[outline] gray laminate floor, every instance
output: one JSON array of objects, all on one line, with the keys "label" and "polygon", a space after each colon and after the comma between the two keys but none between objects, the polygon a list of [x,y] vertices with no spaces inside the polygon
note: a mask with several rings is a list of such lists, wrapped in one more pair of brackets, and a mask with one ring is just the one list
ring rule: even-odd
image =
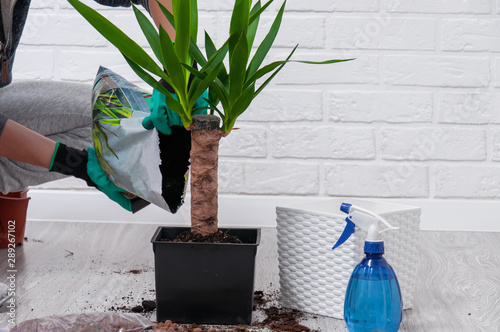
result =
[{"label": "gray laminate floor", "polygon": [[[17,322],[50,315],[101,311],[108,312],[111,307],[125,306],[130,307],[141,303],[142,299],[154,299],[154,281],[153,254],[150,239],[158,225],[140,224],[67,223],[55,222],[29,222],[26,231],[27,242],[16,250],[16,276]],[[405,311],[401,331],[438,332],[500,331],[500,233],[430,232],[424,231],[420,232],[421,260],[418,271],[415,305],[414,309]],[[262,237],[257,256],[255,289],[273,292],[279,288],[276,235],[275,228],[264,228],[262,232]],[[342,320],[318,316],[306,315],[303,325],[324,332],[347,331]],[[1,249],[0,280],[4,281],[8,270],[6,249]],[[7,310],[4,305],[0,310],[0,330],[9,328]],[[257,312],[254,319],[262,319]]]}]

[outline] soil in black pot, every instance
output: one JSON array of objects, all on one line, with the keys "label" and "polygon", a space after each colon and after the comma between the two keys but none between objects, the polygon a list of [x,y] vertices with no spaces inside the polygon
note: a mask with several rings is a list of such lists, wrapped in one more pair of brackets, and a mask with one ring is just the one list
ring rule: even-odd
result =
[{"label": "soil in black pot", "polygon": [[242,241],[236,236],[228,234],[228,232],[224,232],[220,230],[216,231],[218,232],[205,236],[199,234],[195,234],[190,231],[186,231],[180,234],[174,239],[170,239],[166,238],[160,241],[175,242],[186,242],[209,243],[242,243]]}]

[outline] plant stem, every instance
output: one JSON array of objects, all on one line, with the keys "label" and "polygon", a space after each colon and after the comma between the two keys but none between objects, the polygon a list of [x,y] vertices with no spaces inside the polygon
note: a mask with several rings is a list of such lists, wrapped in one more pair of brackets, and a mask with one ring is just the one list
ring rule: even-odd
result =
[{"label": "plant stem", "polygon": [[195,115],[192,122],[191,135],[192,144],[190,157],[191,165],[191,231],[196,234],[206,235],[214,233],[218,230],[218,178],[217,174],[218,166],[218,157],[219,141],[222,136],[222,133],[219,127],[219,118],[214,115]]}]

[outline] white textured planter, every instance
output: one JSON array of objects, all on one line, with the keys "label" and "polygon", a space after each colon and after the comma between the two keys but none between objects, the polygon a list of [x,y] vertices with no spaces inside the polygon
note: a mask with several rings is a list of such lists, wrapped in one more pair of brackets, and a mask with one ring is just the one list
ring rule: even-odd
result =
[{"label": "white textured planter", "polygon": [[280,206],[276,208],[281,297],[282,306],[311,313],[342,319],[345,294],[349,279],[354,268],[364,257],[363,249],[366,232],[356,228],[356,232],[343,244],[335,250],[331,250],[346,225],[346,215],[340,211],[341,202],[349,202],[381,215],[392,225],[401,229],[394,231],[389,231],[382,233],[385,244],[385,257],[396,273],[402,293],[404,309],[412,308],[415,279],[419,261],[418,238],[421,208],[415,207],[382,203],[356,199],[333,199],[325,201],[308,203],[291,207]]}]

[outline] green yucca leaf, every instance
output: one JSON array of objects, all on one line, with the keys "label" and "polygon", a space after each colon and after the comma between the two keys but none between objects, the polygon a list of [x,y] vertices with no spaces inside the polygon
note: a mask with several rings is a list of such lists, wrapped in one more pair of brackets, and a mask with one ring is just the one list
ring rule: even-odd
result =
[{"label": "green yucca leaf", "polygon": [[172,26],[173,27],[175,27],[175,19],[173,15],[162,3],[157,0],[157,2],[162,12]]},{"label": "green yucca leaf", "polygon": [[235,46],[235,47],[231,55],[231,46],[229,52],[229,70],[229,92],[230,100],[234,103],[238,97],[242,92],[245,79],[246,67],[248,59],[249,54],[248,43],[245,32],[242,32],[239,36],[239,40]]},{"label": "green yucca leaf", "polygon": [[279,66],[285,63],[285,61],[276,61],[272,63],[265,66],[260,69],[249,78],[246,80],[244,88],[245,88],[252,84],[253,84],[260,78],[271,72]]},{"label": "green yucca leaf", "polygon": [[241,115],[250,105],[252,101],[255,97],[255,86],[256,85],[252,84],[243,91],[236,101],[233,107],[232,114],[232,115],[235,119]]},{"label": "green yucca leaf", "polygon": [[[248,47],[250,51],[252,48],[257,31],[260,19],[260,16],[257,16],[253,21],[249,22],[248,33]],[[261,7],[261,3],[260,0],[259,0],[254,6],[251,11],[250,14],[251,18]]]},{"label": "green yucca leaf", "polygon": [[217,108],[214,108],[214,109],[218,114],[221,118],[221,119],[224,123],[225,119],[224,114]]},{"label": "green yucca leaf", "polygon": [[140,27],[157,59],[161,61],[162,59],[160,46],[158,33],[155,27],[145,15],[133,4],[132,5],[133,9],[137,20],[140,26]]},{"label": "green yucca leaf", "polygon": [[330,64],[340,62],[350,61],[354,59],[343,59],[341,60],[331,60],[316,62],[311,61],[293,60],[288,60],[276,61],[261,68],[249,78],[245,84],[245,88],[251,84],[255,83],[258,79],[264,76],[280,66],[290,62],[304,63],[307,64]]},{"label": "green yucca leaf", "polygon": [[[225,117],[223,113],[217,108],[215,107],[216,108],[211,108],[211,110],[215,110],[218,114],[220,117],[223,123],[225,121]],[[213,111],[211,114],[213,115]]]},{"label": "green yucca leaf", "polygon": [[[207,58],[211,58],[217,53],[217,49],[212,39],[209,34],[205,30],[205,47]],[[221,66],[217,77],[222,82],[227,86],[228,78],[227,72],[222,58]],[[212,86],[209,86],[209,98],[211,106],[213,104],[217,105],[220,101]],[[222,47],[225,48],[224,55],[224,59],[226,55],[228,50],[228,40]],[[220,111],[216,108],[212,108],[210,109],[215,110],[219,113]],[[213,114],[213,111],[210,113]]]},{"label": "green yucca leaf", "polygon": [[160,26],[160,43],[161,47],[164,66],[173,84],[171,85],[174,89],[178,95],[182,95],[187,87],[186,83],[186,76],[185,74],[179,58],[178,57],[171,39],[167,32]]},{"label": "green yucca leaf", "polygon": [[[217,50],[210,36],[205,31],[206,47],[208,60],[203,56],[204,55],[192,39],[191,42],[190,52],[193,56],[193,57],[202,67],[200,71],[205,72],[214,70],[218,70],[218,76],[220,80],[225,82],[225,85],[227,85],[227,72],[223,63],[225,57],[228,51],[228,45],[229,41],[227,40],[219,50]],[[214,92],[212,87],[209,87],[209,95],[210,105],[214,105],[218,104],[220,100],[216,93]],[[219,68],[215,68],[220,62],[223,65]],[[211,106],[211,110],[217,109]],[[202,79],[204,77],[197,76]],[[193,72],[192,72],[195,76],[197,75]]]},{"label": "green yucca leaf", "polygon": [[223,124],[225,120],[225,115],[217,108],[217,104],[213,103],[210,99],[206,99],[207,103],[208,102],[211,113],[213,116],[214,111],[217,112],[220,117],[222,121]]},{"label": "green yucca leaf", "polygon": [[109,41],[131,60],[152,73],[161,77],[165,76],[161,68],[156,63],[136,42],[131,39],[111,22],[93,9],[77,0],[68,0],[71,5],[98,31]]},{"label": "green yucca leaf", "polygon": [[189,114],[187,114],[185,110],[179,102],[172,96],[168,90],[164,87],[150,75],[140,67],[135,64],[125,57],[126,60],[137,75],[144,81],[152,87],[157,90],[164,95],[166,99],[166,103],[170,109],[177,113],[181,118],[185,127],[189,126],[191,122],[191,118]]},{"label": "green yucca leaf", "polygon": [[189,94],[189,107],[193,107],[193,106],[196,101],[211,84],[213,84],[214,79],[216,78],[220,69],[223,63],[219,63],[214,70],[211,70],[205,78],[201,81],[199,85],[196,89],[192,89]]},{"label": "green yucca leaf", "polygon": [[252,11],[252,13],[249,20],[249,24],[253,23],[254,20],[259,19],[262,13],[272,4],[274,0],[269,0],[265,5],[260,8],[255,12]]},{"label": "green yucca leaf", "polygon": [[[230,36],[234,35],[238,36],[248,29],[250,14],[251,0],[236,0],[234,5],[231,19],[230,23],[229,34]],[[232,57],[232,51],[235,50],[237,44],[239,40],[239,37],[238,40],[230,40],[229,49],[229,56]]]},{"label": "green yucca leaf", "polygon": [[[221,103],[224,110],[230,110],[230,101],[228,91],[227,89],[221,81],[217,78],[214,80],[214,84],[211,85],[211,89],[213,89],[214,93],[216,93],[218,98],[219,98]],[[209,99],[212,100],[214,99]]]},{"label": "green yucca leaf", "polygon": [[227,44],[225,44],[210,57],[206,63],[202,66],[201,70],[202,72],[214,70],[212,69],[216,68],[219,64],[223,64],[223,61],[226,56],[228,49]]},{"label": "green yucca leaf", "polygon": [[343,62],[355,60],[355,58],[351,58],[349,59],[341,59],[333,60],[319,61],[315,61],[297,60],[291,60],[288,62],[294,62],[308,64],[331,64],[341,62]]},{"label": "green yucca leaf", "polygon": [[230,23],[229,33],[232,34],[237,33],[241,33],[242,31],[247,29],[249,23],[250,15],[251,0],[235,0],[235,2]]},{"label": "green yucca leaf", "polygon": [[296,50],[298,46],[298,44],[297,44],[286,59],[283,62],[273,73],[270,77],[269,76],[263,84],[261,84],[261,85],[255,93],[254,95],[254,99],[272,80],[281,70],[284,66],[289,60]]},{"label": "green yucca leaf", "polygon": [[190,0],[191,3],[190,6],[191,11],[190,16],[191,27],[190,28],[190,34],[191,32],[190,38],[194,39],[195,41],[197,40],[198,26],[198,11],[197,0]]},{"label": "green yucca leaf", "polygon": [[[220,101],[211,88],[209,88],[209,97],[210,98],[206,99],[209,105],[209,111],[211,111],[207,114],[214,115],[214,111],[218,112],[216,113],[221,113],[221,112],[216,106],[214,107],[213,105],[217,105],[221,102]],[[224,122],[224,119],[222,119],[222,122]]]},{"label": "green yucca leaf", "polygon": [[187,70],[194,76],[200,79],[200,80],[194,80],[193,80],[191,84],[199,84],[200,82],[201,79],[202,80],[208,75],[204,72],[202,72],[198,70],[193,67],[183,64],[183,65],[185,68]]},{"label": "green yucca leaf", "polygon": [[189,64],[189,47],[191,35],[191,0],[172,0],[174,17],[176,17],[175,24],[175,28],[176,34],[174,47],[176,51],[178,59],[182,63]]},{"label": "green yucca leaf", "polygon": [[267,55],[273,44],[279,30],[281,24],[284,11],[286,3],[286,0],[285,0],[278,13],[268,33],[258,48],[248,67],[247,78],[255,73],[259,68]]},{"label": "green yucca leaf", "polygon": [[[205,47],[207,51],[207,58],[209,58],[213,56],[217,51],[217,50],[213,41],[209,34],[205,32]],[[228,75],[225,67],[224,64],[219,72],[218,78],[227,86],[228,80]],[[224,44],[219,50],[219,51],[223,52],[218,56],[222,56],[225,58],[226,55],[228,51],[229,40],[227,40]],[[214,60],[214,62],[216,62],[217,63],[218,62]]]},{"label": "green yucca leaf", "polygon": [[213,56],[217,50],[217,49],[214,43],[209,34],[205,31],[205,48],[207,59]]},{"label": "green yucca leaf", "polygon": [[[187,70],[198,79],[193,79],[190,85],[190,90],[188,94],[189,106],[193,106],[196,101],[201,95],[208,87],[207,85],[213,84],[213,79],[207,79],[207,73],[199,71],[194,68],[190,66],[184,65]],[[216,75],[216,73],[212,73],[211,77]],[[197,110],[193,109],[193,113]],[[218,103],[218,99],[217,101],[216,103]],[[204,86],[204,88],[201,87]]]},{"label": "green yucca leaf", "polygon": [[[124,55],[124,57],[127,62],[134,72],[145,82],[155,89],[159,91],[163,94],[170,93],[155,79],[139,66],[133,62]],[[168,79],[167,83],[169,84],[171,83],[170,79]]]},{"label": "green yucca leaf", "polygon": [[190,45],[190,53],[196,62],[202,66],[206,63],[207,60],[199,48],[196,44],[196,42],[192,39],[191,38]]}]

